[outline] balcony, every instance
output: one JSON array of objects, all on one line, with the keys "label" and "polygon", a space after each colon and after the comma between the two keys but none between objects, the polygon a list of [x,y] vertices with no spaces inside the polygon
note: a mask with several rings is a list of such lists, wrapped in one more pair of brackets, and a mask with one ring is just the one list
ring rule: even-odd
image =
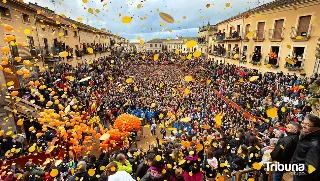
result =
[{"label": "balcony", "polygon": [[232,55],[232,51],[227,51],[225,54],[225,58],[233,58]]},{"label": "balcony", "polygon": [[256,30],[254,35],[253,36],[253,40],[256,42],[263,42],[265,39],[265,30]]},{"label": "balcony", "polygon": [[250,63],[253,65],[261,65],[261,61],[262,55],[260,54],[253,54],[252,56],[252,53],[249,57],[250,59]]},{"label": "balcony", "polygon": [[234,32],[229,34],[231,35],[229,37],[225,37],[224,41],[240,41],[241,39],[241,37],[237,31]]},{"label": "balcony", "polygon": [[312,26],[311,24],[308,26],[301,26],[297,28],[293,27],[291,29],[291,37],[292,41],[297,42],[304,42],[309,40],[310,39],[310,35],[312,30]]},{"label": "balcony", "polygon": [[305,59],[299,58],[294,59],[289,57],[287,59],[286,57],[286,62],[284,66],[284,68],[286,68],[290,71],[299,71],[304,69],[304,65]]},{"label": "balcony", "polygon": [[[266,68],[278,68],[279,67],[280,57],[278,57],[275,59],[270,59],[270,57],[268,56],[266,56],[264,64],[265,65],[268,67]],[[269,67],[266,65],[270,65],[270,67]]]},{"label": "balcony", "polygon": [[221,34],[219,35],[218,36],[217,34],[216,39],[218,43],[223,43],[225,38],[225,35]]},{"label": "balcony", "polygon": [[241,39],[241,37],[239,36],[235,37],[227,37],[223,40],[226,41],[240,41]]},{"label": "balcony", "polygon": [[13,57],[21,57],[23,59],[30,59],[34,57],[38,57],[40,54],[40,48],[36,47],[31,48],[28,46],[24,46],[20,47],[14,46],[15,47],[11,47],[11,53]]},{"label": "balcony", "polygon": [[[245,35],[242,39],[243,42],[249,42],[250,39],[246,36]],[[247,34],[247,33],[246,32],[246,34]]]},{"label": "balcony", "polygon": [[269,40],[272,42],[281,42],[283,40],[284,36],[284,28],[280,29],[269,29]]}]

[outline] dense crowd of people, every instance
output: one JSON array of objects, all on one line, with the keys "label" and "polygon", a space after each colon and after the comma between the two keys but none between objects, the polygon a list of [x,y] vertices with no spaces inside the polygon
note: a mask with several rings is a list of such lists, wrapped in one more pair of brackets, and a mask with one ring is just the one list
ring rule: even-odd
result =
[{"label": "dense crowd of people", "polygon": [[[112,126],[115,119],[124,112],[137,116],[156,138],[156,144],[151,144],[148,149],[143,149],[135,143],[135,132],[129,147],[111,152],[103,151],[98,158],[92,154],[77,156],[66,154],[62,160],[43,160],[43,165],[30,161],[23,167],[3,163],[1,180],[14,180],[18,178],[24,180],[91,180],[128,181],[132,180],[149,181],[210,181],[224,177],[235,179],[234,173],[241,170],[253,168],[259,172],[244,174],[242,179],[268,179],[268,175],[272,174],[275,181],[281,180],[285,171],[268,172],[268,164],[274,160],[282,164],[304,164],[304,169],[293,174],[294,180],[316,180],[320,175],[320,157],[320,118],[309,113],[313,110],[307,100],[311,94],[308,90],[308,85],[317,79],[317,75],[307,78],[290,75],[267,73],[263,75],[256,70],[199,58],[186,60],[186,56],[167,53],[154,54],[150,53],[138,54],[127,54],[124,58],[114,57],[105,57],[85,62],[74,67],[63,62],[53,69],[39,73],[37,80],[32,80],[33,83],[23,87],[23,98],[45,108],[52,108],[58,112],[60,103],[64,108],[69,105],[72,112],[86,112],[90,117],[98,116],[102,125],[106,127]],[[38,130],[25,133],[32,144],[41,140],[41,145],[51,141],[56,131],[50,130],[48,135],[34,136],[41,131],[41,125],[33,124]],[[16,147],[17,138],[6,137],[1,143],[4,157],[9,158],[6,152]],[[222,95],[238,104],[242,109],[238,110],[221,97]],[[277,114],[271,117],[267,113],[270,108],[277,108]],[[55,96],[59,96],[59,104],[48,105],[48,101],[55,102]],[[243,114],[244,109],[255,116],[249,116]],[[162,138],[156,136],[159,126]]]}]

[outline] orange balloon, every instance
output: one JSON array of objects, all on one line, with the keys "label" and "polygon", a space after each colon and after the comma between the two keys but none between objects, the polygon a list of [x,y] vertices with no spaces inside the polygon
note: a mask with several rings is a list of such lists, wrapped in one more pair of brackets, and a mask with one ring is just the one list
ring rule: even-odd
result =
[{"label": "orange balloon", "polygon": [[10,95],[13,96],[13,97],[18,95],[20,93],[17,91],[13,91],[13,93],[12,91]]},{"label": "orange balloon", "polygon": [[22,70],[24,74],[30,74],[30,71],[28,69],[24,68]]},{"label": "orange balloon", "polygon": [[4,66],[8,65],[8,62],[6,61],[4,61],[0,63],[2,64],[0,65]]},{"label": "orange balloon", "polygon": [[31,80],[28,84],[29,86],[33,86],[34,84],[33,80],[32,82]]},{"label": "orange balloon", "polygon": [[14,60],[17,60],[15,61],[19,62],[23,59],[20,57],[15,57]]},{"label": "orange balloon", "polygon": [[24,60],[23,63],[24,65],[29,66],[32,64],[29,60]]},{"label": "orange balloon", "polygon": [[19,70],[15,73],[18,75],[23,75],[23,72],[20,70]]},{"label": "orange balloon", "polygon": [[7,31],[12,31],[13,29],[14,28],[10,25],[5,24],[4,26]]},{"label": "orange balloon", "polygon": [[24,73],[23,78],[29,78],[30,76],[30,74],[25,74]]},{"label": "orange balloon", "polygon": [[10,60],[6,57],[2,57],[2,61],[4,61],[8,62]]},{"label": "orange balloon", "polygon": [[10,48],[6,46],[2,48],[2,53],[6,54],[7,53],[10,51]]},{"label": "orange balloon", "polygon": [[18,44],[16,45],[20,47],[23,46],[23,43],[19,42],[15,43]]},{"label": "orange balloon", "polygon": [[6,35],[6,37],[5,37],[9,42],[15,40],[15,37],[12,35]]},{"label": "orange balloon", "polygon": [[4,68],[4,70],[3,71],[7,73],[12,73],[11,69],[9,68]]}]

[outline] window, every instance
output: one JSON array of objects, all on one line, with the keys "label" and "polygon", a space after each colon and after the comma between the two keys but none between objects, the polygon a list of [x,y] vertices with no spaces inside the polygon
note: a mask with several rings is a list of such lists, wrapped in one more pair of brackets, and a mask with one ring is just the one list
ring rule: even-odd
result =
[{"label": "window", "polygon": [[25,22],[30,23],[30,18],[28,14],[22,14],[23,20]]},{"label": "window", "polygon": [[64,31],[64,36],[68,36],[68,30],[65,30],[64,28],[63,33]]},{"label": "window", "polygon": [[240,31],[240,25],[237,25],[237,32],[240,34],[241,29]]},{"label": "window", "polygon": [[231,49],[231,44],[228,44],[228,51],[232,50]]},{"label": "window", "polygon": [[34,47],[34,40],[32,36],[27,36],[28,41],[29,45],[29,46],[32,50]]},{"label": "window", "polygon": [[306,47],[293,47],[293,57],[296,57],[302,59],[304,58],[305,48]]},{"label": "window", "polygon": [[311,15],[307,15],[309,16],[303,16],[299,17],[299,22],[297,32],[297,36],[307,36],[309,32],[308,33],[311,19]]},{"label": "window", "polygon": [[11,18],[11,14],[9,9],[5,7],[0,6],[0,9],[1,17]]},{"label": "window", "polygon": [[269,62],[266,62],[272,66],[277,66],[278,64],[278,59],[280,48],[279,46],[271,46],[269,54],[268,53],[269,58]]},{"label": "window", "polygon": [[161,47],[163,45],[160,44],[159,46]]},{"label": "window", "polygon": [[77,31],[74,31],[74,35],[76,38],[77,34]]},{"label": "window", "polygon": [[261,52],[262,47],[260,46],[255,46],[255,51],[257,51]]},{"label": "window", "polygon": [[155,44],[155,47],[157,47],[157,44]]},{"label": "window", "polygon": [[286,60],[285,68],[287,68],[294,71],[303,69],[303,59],[305,55],[305,47],[293,47],[293,49],[292,56],[287,57]]},{"label": "window", "polygon": [[242,62],[246,62],[247,60],[247,51],[248,47],[247,46],[243,46],[243,50],[242,54],[241,59]]},{"label": "window", "polygon": [[258,25],[257,33],[256,34],[258,39],[263,39],[264,37],[264,32],[265,22],[259,22]]},{"label": "window", "polygon": [[280,19],[275,21],[274,33],[273,38],[279,39],[283,39],[282,38],[283,29],[284,19]]},{"label": "window", "polygon": [[245,28],[245,37],[250,31],[250,24],[247,24]]},{"label": "window", "polygon": [[153,46],[153,44],[150,44],[151,49]]}]

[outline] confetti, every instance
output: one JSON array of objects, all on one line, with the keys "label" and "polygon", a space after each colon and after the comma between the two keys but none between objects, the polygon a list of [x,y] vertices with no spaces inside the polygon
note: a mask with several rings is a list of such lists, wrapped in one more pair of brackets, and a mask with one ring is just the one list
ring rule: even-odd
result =
[{"label": "confetti", "polygon": [[122,23],[127,24],[129,24],[132,20],[132,18],[128,16],[123,16],[122,21]]},{"label": "confetti", "polygon": [[168,23],[174,23],[174,20],[172,16],[163,12],[160,12],[159,15],[162,19]]}]

